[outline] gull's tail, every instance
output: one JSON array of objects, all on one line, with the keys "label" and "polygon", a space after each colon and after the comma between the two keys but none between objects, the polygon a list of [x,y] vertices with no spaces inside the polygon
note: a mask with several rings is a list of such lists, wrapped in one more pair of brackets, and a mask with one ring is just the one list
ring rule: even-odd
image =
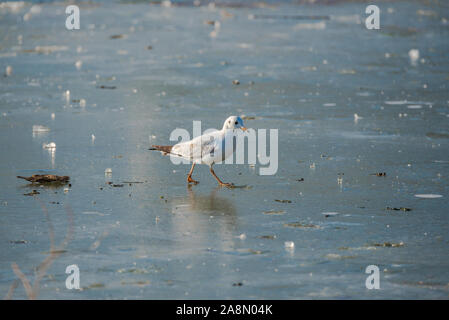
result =
[{"label": "gull's tail", "polygon": [[170,154],[173,147],[174,146],[164,146],[156,145],[152,145],[152,148],[148,149],[151,150],[161,151],[164,155],[169,154]]}]

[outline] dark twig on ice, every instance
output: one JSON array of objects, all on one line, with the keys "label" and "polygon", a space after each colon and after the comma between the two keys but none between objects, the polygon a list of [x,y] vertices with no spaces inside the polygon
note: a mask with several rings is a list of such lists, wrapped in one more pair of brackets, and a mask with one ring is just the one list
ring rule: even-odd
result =
[{"label": "dark twig on ice", "polygon": [[67,176],[59,176],[50,174],[44,175],[40,175],[36,174],[29,177],[17,176],[17,178],[24,179],[32,183],[50,183],[54,182],[65,183],[69,181],[71,177]]}]

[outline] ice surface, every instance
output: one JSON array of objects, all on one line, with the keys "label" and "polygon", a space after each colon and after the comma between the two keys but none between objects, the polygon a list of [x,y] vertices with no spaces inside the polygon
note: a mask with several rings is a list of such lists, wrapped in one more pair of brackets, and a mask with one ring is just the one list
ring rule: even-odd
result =
[{"label": "ice surface", "polygon": [[[0,143],[2,147],[0,166],[0,295],[5,298],[16,277],[10,265],[15,262],[30,279],[50,248],[49,224],[40,204],[46,204],[57,245],[73,227],[70,241],[42,278],[38,299],[185,299],[222,299],[375,298],[424,298],[447,299],[449,274],[448,173],[449,146],[448,117],[449,33],[445,3],[433,1],[389,1],[381,12],[381,30],[367,30],[364,25],[365,1],[318,1],[313,5],[299,5],[295,2],[232,2],[240,5],[194,5],[190,2],[162,6],[138,1],[81,3],[81,30],[66,31],[64,8],[59,2],[38,2],[41,12],[30,12],[32,4],[0,4],[0,45],[1,77],[10,65],[13,73],[0,81]],[[215,172],[223,180],[245,188],[219,188],[206,166],[197,166],[192,176],[201,183],[187,188],[186,179],[190,165],[175,165],[158,152],[148,150],[151,144],[168,145],[174,128],[184,128],[192,135],[192,120],[202,120],[202,129],[221,127],[224,118],[231,115],[249,115],[245,123],[251,129],[279,129],[279,164],[276,176],[259,176],[259,165],[216,165]],[[37,188],[38,196],[24,196],[33,190],[15,176],[29,176],[38,172],[70,176],[70,186]],[[65,267],[76,263],[80,267],[82,291],[65,290]],[[374,293],[365,288],[365,267],[372,264],[381,267],[381,289]],[[303,20],[284,18],[291,16],[329,16],[327,20]],[[419,58],[413,67],[408,53],[412,49],[419,49]],[[56,142],[58,155],[41,147],[47,142]],[[27,298],[20,284],[12,298]],[[425,194],[441,195],[427,200],[414,196]],[[285,247],[287,241],[295,242],[294,251]],[[392,211],[385,208],[408,208],[412,211]],[[417,10],[431,10],[437,14],[420,14]],[[220,21],[219,28],[204,21]],[[105,175],[105,168],[113,169],[113,175]],[[244,278],[244,286],[232,285]],[[386,176],[371,175],[377,172],[387,172]],[[80,71],[74,64],[83,61]],[[364,117],[354,122],[354,114]]]}]

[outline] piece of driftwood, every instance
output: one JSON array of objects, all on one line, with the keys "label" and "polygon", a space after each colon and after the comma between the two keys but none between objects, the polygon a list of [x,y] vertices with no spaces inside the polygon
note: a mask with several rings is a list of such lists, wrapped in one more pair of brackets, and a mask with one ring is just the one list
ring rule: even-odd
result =
[{"label": "piece of driftwood", "polygon": [[26,180],[32,183],[50,183],[54,182],[65,183],[69,181],[71,177],[67,176],[59,176],[50,174],[44,175],[38,175],[36,174],[29,177],[17,176],[17,178],[25,179]]}]

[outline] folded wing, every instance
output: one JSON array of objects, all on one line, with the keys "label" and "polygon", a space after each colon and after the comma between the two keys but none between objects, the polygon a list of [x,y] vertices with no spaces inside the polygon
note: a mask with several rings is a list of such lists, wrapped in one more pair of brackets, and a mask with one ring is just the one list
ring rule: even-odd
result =
[{"label": "folded wing", "polygon": [[217,156],[222,153],[222,141],[223,137],[220,131],[217,131],[210,134],[208,134],[195,138],[190,141],[176,144],[172,149],[170,153],[172,155],[179,156],[192,162],[197,163],[211,164]]}]

